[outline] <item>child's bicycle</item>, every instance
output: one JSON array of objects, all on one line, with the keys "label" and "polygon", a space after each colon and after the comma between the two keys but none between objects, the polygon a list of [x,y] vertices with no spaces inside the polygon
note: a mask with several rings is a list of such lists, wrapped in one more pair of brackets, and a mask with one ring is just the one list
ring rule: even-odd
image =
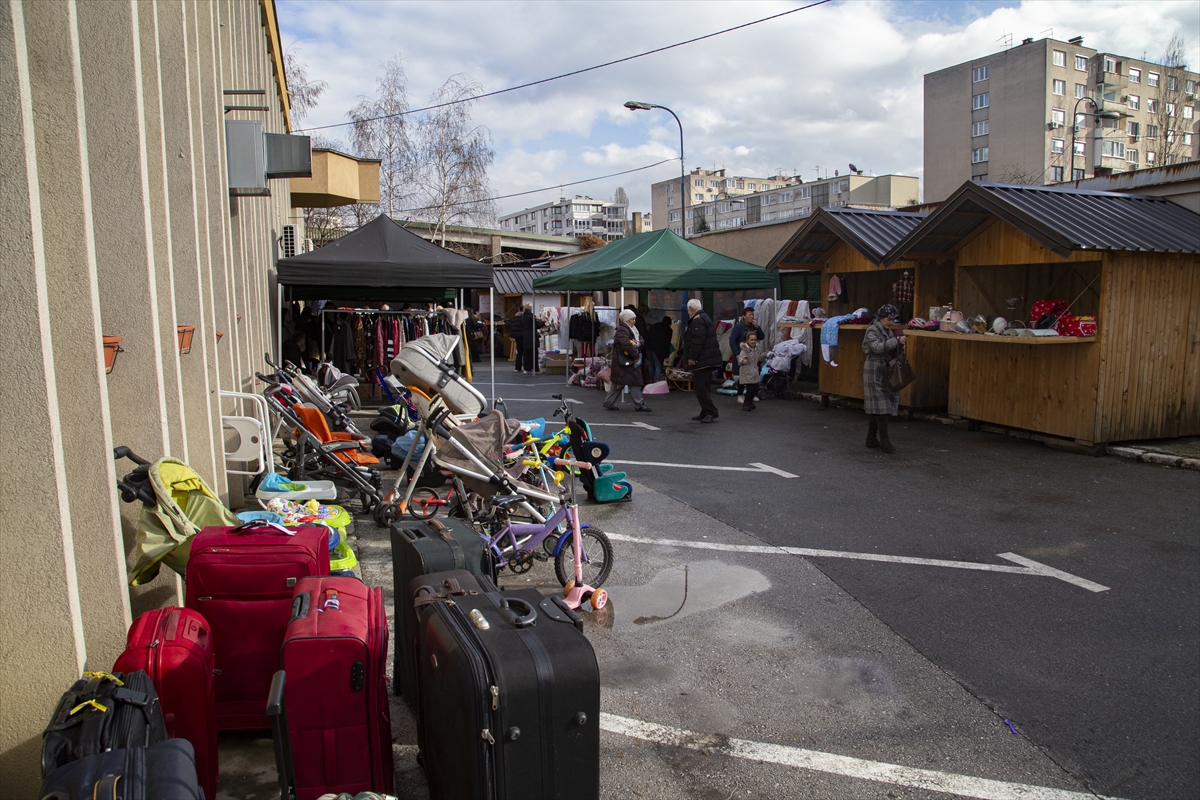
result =
[{"label": "child's bicycle", "polygon": [[613,553],[611,543],[606,534],[596,526],[580,522],[575,494],[574,469],[592,469],[586,462],[555,458],[550,466],[567,469],[571,476],[571,502],[562,506],[544,523],[521,523],[511,521],[510,514],[526,499],[521,495],[493,496],[489,502],[492,511],[484,523],[485,533],[481,533],[494,559],[497,570],[506,566],[518,575],[531,569],[535,561],[554,559],[556,577],[563,586],[567,604],[577,609],[587,603],[593,610],[603,608],[607,601],[607,592],[600,587],[611,572]]}]

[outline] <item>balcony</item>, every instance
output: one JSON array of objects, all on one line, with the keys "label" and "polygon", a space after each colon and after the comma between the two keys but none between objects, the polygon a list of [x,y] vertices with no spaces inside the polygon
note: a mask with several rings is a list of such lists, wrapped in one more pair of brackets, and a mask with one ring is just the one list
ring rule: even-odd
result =
[{"label": "balcony", "polygon": [[378,203],[380,199],[379,173],[381,161],[376,159],[360,159],[332,150],[314,148],[312,152],[312,178],[294,178],[290,179],[291,205],[296,208],[328,208],[357,203]]}]

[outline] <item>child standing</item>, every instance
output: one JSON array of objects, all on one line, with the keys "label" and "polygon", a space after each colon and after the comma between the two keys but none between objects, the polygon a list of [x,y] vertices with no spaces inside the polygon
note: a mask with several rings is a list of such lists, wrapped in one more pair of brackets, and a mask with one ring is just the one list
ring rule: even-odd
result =
[{"label": "child standing", "polygon": [[743,407],[744,411],[753,411],[756,407],[755,400],[759,386],[761,366],[766,356],[757,348],[758,340],[756,332],[748,332],[740,345],[740,350],[737,360],[739,367],[738,380],[740,389],[744,392],[745,396]]}]

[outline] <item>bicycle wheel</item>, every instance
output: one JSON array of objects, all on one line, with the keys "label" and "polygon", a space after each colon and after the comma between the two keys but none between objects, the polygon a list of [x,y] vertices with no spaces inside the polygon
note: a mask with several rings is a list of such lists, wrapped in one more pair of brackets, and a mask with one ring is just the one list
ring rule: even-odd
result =
[{"label": "bicycle wheel", "polygon": [[418,488],[413,493],[412,497],[407,506],[407,512],[412,518],[420,520],[429,519],[436,515],[440,503],[434,502],[439,500],[437,493],[431,488]]},{"label": "bicycle wheel", "polygon": [[[597,527],[591,526],[581,530],[581,545],[585,559],[582,565],[582,581],[594,589],[602,585],[611,571],[613,555],[612,545],[606,534]],[[574,551],[568,540],[564,545],[555,559],[556,576],[562,585],[575,578],[575,568]]]}]

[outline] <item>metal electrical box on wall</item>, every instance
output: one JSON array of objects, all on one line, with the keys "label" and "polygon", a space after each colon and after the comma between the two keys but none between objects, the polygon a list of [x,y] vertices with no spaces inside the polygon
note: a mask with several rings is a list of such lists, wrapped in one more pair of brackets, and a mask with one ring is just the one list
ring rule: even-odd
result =
[{"label": "metal electrical box on wall", "polygon": [[229,186],[232,194],[269,194],[266,175],[266,151],[263,124],[258,121],[236,120],[226,120],[225,124]]},{"label": "metal electrical box on wall", "polygon": [[269,133],[265,135],[266,157],[266,178],[271,179],[294,178],[312,178],[312,164],[311,137],[307,136]]}]

